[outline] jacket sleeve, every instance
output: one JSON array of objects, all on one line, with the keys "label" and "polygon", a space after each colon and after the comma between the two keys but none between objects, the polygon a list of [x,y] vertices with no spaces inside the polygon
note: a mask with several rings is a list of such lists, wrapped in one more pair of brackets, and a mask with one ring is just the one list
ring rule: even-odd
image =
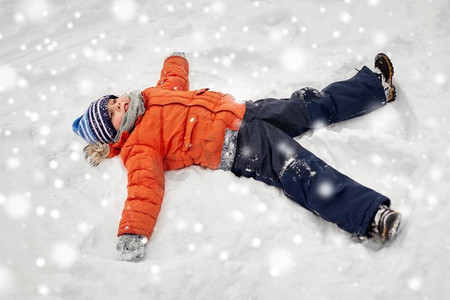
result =
[{"label": "jacket sleeve", "polygon": [[172,90],[182,90],[186,91],[189,90],[189,77],[188,79],[189,71],[189,64],[187,60],[182,56],[176,55],[172,55],[167,58],[164,62],[163,67],[161,71],[161,76],[158,82],[157,86],[165,89]]},{"label": "jacket sleeve", "polygon": [[135,145],[129,154],[128,158],[125,162],[125,166],[128,172],[128,195],[125,202],[119,226],[118,236],[125,234],[137,234],[145,236],[149,239],[153,232],[161,206],[164,193],[164,174],[163,159],[159,153],[151,147],[140,145]]}]

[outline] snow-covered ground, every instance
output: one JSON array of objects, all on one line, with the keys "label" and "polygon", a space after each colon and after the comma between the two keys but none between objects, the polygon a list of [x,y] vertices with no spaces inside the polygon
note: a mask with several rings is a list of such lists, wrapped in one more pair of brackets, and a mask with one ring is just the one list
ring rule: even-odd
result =
[{"label": "snow-covered ground", "polygon": [[[196,1],[124,0],[108,1],[0,0],[0,299],[446,299],[450,299],[448,280],[450,272],[449,198],[450,155],[449,134],[450,3],[446,0],[400,1],[378,0]],[[71,122],[82,113],[90,102],[107,93],[120,93],[155,85],[165,56],[176,50],[185,51],[191,65],[191,89],[206,87],[232,94],[241,101],[266,97],[288,97],[292,91],[305,86],[320,88],[333,81],[351,77],[364,63],[371,67],[374,55],[382,51],[390,54],[396,70],[397,101],[370,115],[311,132],[297,138],[301,144],[342,172],[390,197],[394,207],[404,214],[402,230],[395,242],[382,248],[372,243],[357,243],[346,233],[292,203],[274,188],[224,172],[193,167],[167,173],[165,199],[155,232],[148,246],[145,260],[137,264],[117,261],[115,250],[117,226],[126,192],[126,174],[118,157],[92,169],[82,158],[83,141],[71,132]]]}]

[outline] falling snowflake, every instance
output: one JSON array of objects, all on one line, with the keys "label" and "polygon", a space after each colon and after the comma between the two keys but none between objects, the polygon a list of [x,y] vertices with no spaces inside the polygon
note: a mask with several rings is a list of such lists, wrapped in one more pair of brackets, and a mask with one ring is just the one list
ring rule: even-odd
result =
[{"label": "falling snowflake", "polygon": [[49,163],[49,165],[50,169],[54,170],[57,169],[59,164],[58,163],[56,160],[51,160]]},{"label": "falling snowflake", "polygon": [[18,76],[17,71],[13,68],[9,66],[5,65],[1,65],[3,66],[0,66],[0,84],[1,90],[8,90],[14,87],[16,84],[18,80]]},{"label": "falling snowflake", "polygon": [[159,266],[157,265],[152,265],[150,271],[151,269],[152,274],[159,274],[160,272],[161,271]]},{"label": "falling snowflake", "polygon": [[9,216],[13,218],[21,219],[27,217],[29,213],[30,209],[30,203],[26,196],[22,194],[15,194],[13,195],[7,199],[6,206],[6,211]]},{"label": "falling snowflake", "polygon": [[235,221],[239,223],[243,222],[245,218],[244,214],[241,211],[237,210],[236,210],[231,213],[232,220],[233,219]]},{"label": "falling snowflake", "polygon": [[228,259],[229,257],[229,253],[226,251],[221,251],[219,255],[220,260],[223,260],[224,261]]},{"label": "falling snowflake", "polygon": [[256,248],[260,247],[262,243],[261,239],[257,238],[253,238],[251,241],[252,246]]},{"label": "falling snowflake", "polygon": [[387,42],[388,38],[386,33],[384,32],[379,32],[381,31],[377,32],[376,32],[373,37],[374,44],[378,47],[383,47]]},{"label": "falling snowflake", "polygon": [[19,168],[21,166],[21,162],[19,158],[15,156],[10,158],[7,161],[7,165],[10,169],[14,170]]},{"label": "falling snowflake", "polygon": [[9,293],[12,290],[13,286],[13,280],[11,272],[5,267],[1,265],[0,266],[0,295],[5,295]]},{"label": "falling snowflake", "polygon": [[123,22],[131,20],[134,16],[138,8],[136,3],[132,0],[116,0],[113,4],[111,11],[116,20]]},{"label": "falling snowflake", "polygon": [[45,214],[45,208],[41,206],[37,206],[39,207],[36,207],[35,212],[38,216],[41,216]]},{"label": "falling snowflake", "polygon": [[45,259],[40,257],[40,259],[39,257],[36,261],[36,266],[38,266],[40,268],[44,267],[46,263]]},{"label": "falling snowflake", "polygon": [[417,278],[412,278],[408,280],[408,286],[411,290],[416,291],[420,290],[422,287],[422,282],[423,282],[421,278],[415,277]]},{"label": "falling snowflake", "polygon": [[210,10],[213,14],[220,15],[225,13],[226,11],[226,3],[221,1],[219,1],[210,5]]},{"label": "falling snowflake", "polygon": [[198,233],[202,232],[204,227],[203,226],[201,223],[196,223],[194,226],[194,231]]},{"label": "falling snowflake", "polygon": [[301,244],[303,241],[303,239],[301,235],[295,235],[293,238],[293,242],[296,244]]},{"label": "falling snowflake", "polygon": [[334,193],[334,187],[332,183],[330,182],[321,182],[319,185],[318,192],[321,197],[325,199],[327,199],[331,197]]},{"label": "falling snowflake", "polygon": [[64,187],[64,181],[58,178],[58,180],[57,178],[54,182],[54,186],[55,188],[60,189]]},{"label": "falling snowflake", "polygon": [[52,256],[53,260],[59,267],[64,268],[68,268],[72,266],[78,258],[79,253],[75,247],[68,243],[62,242],[58,242],[54,247],[52,252]]},{"label": "falling snowflake", "polygon": [[50,216],[54,219],[59,219],[61,214],[60,214],[59,210],[55,210],[57,209],[53,210],[52,210],[50,214]]},{"label": "falling snowflake", "polygon": [[436,84],[440,85],[444,85],[446,82],[446,76],[444,74],[440,73],[436,75],[434,79],[435,79]]},{"label": "falling snowflake", "polygon": [[38,286],[37,290],[40,295],[46,297],[44,296],[48,296],[50,293],[50,289],[47,285],[43,284],[42,284]]},{"label": "falling snowflake", "polygon": [[352,16],[347,12],[342,12],[340,15],[340,19],[343,23],[347,24],[351,23],[352,19]]},{"label": "falling snowflake", "polygon": [[269,255],[269,257],[268,264],[270,268],[270,272],[271,276],[276,277],[277,277],[281,274],[287,271],[291,268],[293,263],[291,253],[284,249],[278,249],[274,251]]},{"label": "falling snowflake", "polygon": [[304,65],[305,61],[306,61],[306,57],[304,53],[301,49],[297,48],[289,48],[282,53],[280,57],[282,65],[286,71],[295,72],[299,71]]},{"label": "falling snowflake", "polygon": [[23,6],[23,10],[27,18],[34,22],[39,21],[44,17],[48,16],[48,11],[49,5],[47,1],[45,0],[35,0],[31,1],[27,1],[26,5]]}]

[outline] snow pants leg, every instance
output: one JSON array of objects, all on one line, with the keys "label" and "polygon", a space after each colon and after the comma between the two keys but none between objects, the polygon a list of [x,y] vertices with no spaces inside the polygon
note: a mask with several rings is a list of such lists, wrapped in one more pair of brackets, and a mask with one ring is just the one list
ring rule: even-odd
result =
[{"label": "snow pants leg", "polygon": [[311,88],[303,88],[293,93],[289,99],[263,99],[256,101],[248,101],[245,119],[247,121],[254,119],[266,121],[280,129],[292,137],[297,136],[312,128],[323,126],[360,116],[366,114],[379,108],[386,104],[386,98],[383,87],[378,78],[370,69],[365,66],[353,77],[344,81],[334,82],[326,87],[321,91]]},{"label": "snow pants leg", "polygon": [[380,204],[390,204],[388,198],[358,183],[330,166],[300,145],[292,138],[310,129],[317,122],[329,124],[365,114],[385,104],[386,100],[383,89],[376,75],[365,67],[351,79],[331,84],[321,91],[308,88],[297,91],[288,99],[264,99],[253,102],[247,102],[247,109],[238,136],[236,157],[231,171],[238,176],[250,177],[282,189],[287,197],[326,220],[335,223],[341,228],[351,233],[365,235],[372,219]]}]

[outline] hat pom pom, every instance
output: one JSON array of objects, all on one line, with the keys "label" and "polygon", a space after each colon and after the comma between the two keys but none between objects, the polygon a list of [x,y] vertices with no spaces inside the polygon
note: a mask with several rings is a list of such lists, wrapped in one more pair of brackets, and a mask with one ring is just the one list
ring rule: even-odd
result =
[{"label": "hat pom pom", "polygon": [[98,166],[106,157],[107,159],[110,150],[108,144],[94,143],[92,143],[87,145],[84,149],[85,159],[89,161],[90,164],[94,167]]}]

